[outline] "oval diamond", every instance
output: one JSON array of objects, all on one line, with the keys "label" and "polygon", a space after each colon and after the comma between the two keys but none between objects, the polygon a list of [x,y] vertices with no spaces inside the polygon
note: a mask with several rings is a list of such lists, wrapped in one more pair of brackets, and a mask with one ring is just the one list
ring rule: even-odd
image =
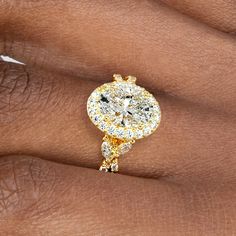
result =
[{"label": "oval diamond", "polygon": [[[100,129],[112,137],[129,140],[142,138],[153,133],[160,123],[161,113],[159,105],[153,95],[143,88],[133,83],[125,81],[115,81],[113,82],[104,84],[93,91],[88,100],[87,107],[89,116],[93,123]],[[102,128],[100,124],[104,124]]]}]

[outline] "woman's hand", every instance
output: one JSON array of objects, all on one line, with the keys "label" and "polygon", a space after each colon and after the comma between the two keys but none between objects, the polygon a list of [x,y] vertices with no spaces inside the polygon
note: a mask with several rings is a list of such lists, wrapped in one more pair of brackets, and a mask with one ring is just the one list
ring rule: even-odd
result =
[{"label": "woman's hand", "polygon": [[[215,0],[212,8],[213,0],[199,1],[133,1],[18,1],[1,1],[0,14],[0,54],[8,55],[26,63],[26,67],[0,61],[0,155],[0,231],[5,235],[179,235],[236,235],[235,221],[236,173],[236,105],[236,42],[234,34],[236,30],[236,4],[232,1]],[[113,73],[132,74],[138,77],[138,83],[154,93],[160,103],[163,115],[161,124],[157,132],[148,138],[137,142],[134,147],[119,164],[121,175],[99,173],[97,169],[100,162],[100,147],[102,135],[89,121],[86,111],[87,99],[92,90],[104,82],[110,80]],[[173,10],[172,5],[183,12]]]}]

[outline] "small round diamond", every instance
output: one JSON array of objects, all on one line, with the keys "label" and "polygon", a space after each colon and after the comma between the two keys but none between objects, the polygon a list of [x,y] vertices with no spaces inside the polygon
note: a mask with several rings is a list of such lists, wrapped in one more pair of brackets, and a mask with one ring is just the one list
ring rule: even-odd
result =
[{"label": "small round diamond", "polygon": [[125,81],[116,81],[104,84],[93,91],[88,100],[87,107],[89,116],[94,124],[101,130],[113,137],[120,139],[125,139],[129,140],[142,138],[151,134],[158,126],[160,122],[161,116],[160,108],[158,103],[152,94],[151,94],[143,88],[133,83]]},{"label": "small round diamond", "polygon": [[115,130],[115,134],[117,138],[122,139],[124,136],[124,130],[120,128],[118,128]]},{"label": "small round diamond", "polygon": [[115,136],[115,131],[116,129],[114,125],[112,125],[108,128],[107,133],[111,136]]},{"label": "small round diamond", "polygon": [[98,124],[100,125],[98,125],[100,130],[105,131],[107,127],[106,123],[103,121]]},{"label": "small round diamond", "polygon": [[136,135],[137,139],[139,139],[143,137],[143,131],[142,131],[138,129],[135,131],[135,137]]}]

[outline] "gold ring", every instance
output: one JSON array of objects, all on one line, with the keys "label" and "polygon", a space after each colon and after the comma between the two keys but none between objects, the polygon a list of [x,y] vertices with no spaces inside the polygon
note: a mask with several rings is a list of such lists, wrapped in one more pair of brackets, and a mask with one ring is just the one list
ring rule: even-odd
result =
[{"label": "gold ring", "polygon": [[88,115],[94,125],[98,127],[105,135],[101,146],[101,150],[103,158],[102,164],[99,169],[100,171],[111,172],[118,172],[118,158],[122,155],[129,151],[136,140],[141,139],[151,134],[156,130],[160,123],[161,117],[161,112],[159,104],[153,95],[143,88],[137,85],[136,84],[136,77],[132,76],[128,76],[124,78],[119,74],[115,74],[113,77],[114,81],[109,83],[105,83],[94,90],[89,97],[87,103],[87,109]]}]

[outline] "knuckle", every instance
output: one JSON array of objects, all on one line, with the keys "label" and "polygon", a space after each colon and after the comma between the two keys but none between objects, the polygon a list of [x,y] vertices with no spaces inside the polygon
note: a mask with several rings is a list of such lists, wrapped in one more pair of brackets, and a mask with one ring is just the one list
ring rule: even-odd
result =
[{"label": "knuckle", "polygon": [[21,112],[24,108],[24,104],[26,104],[27,97],[29,93],[28,86],[29,88],[29,75],[22,66],[18,66],[3,62],[3,63],[0,64],[0,122],[3,123],[4,121],[8,121],[15,117],[16,113],[17,113]]},{"label": "knuckle", "polygon": [[52,107],[57,105],[59,103],[57,101],[60,96],[57,94],[61,92],[57,83],[54,83],[53,76],[44,77],[38,72],[33,71],[23,65],[18,65],[4,62],[0,62],[0,125],[7,125],[12,122],[19,118],[25,113],[24,119],[28,117],[33,113],[42,111],[46,107]]}]

